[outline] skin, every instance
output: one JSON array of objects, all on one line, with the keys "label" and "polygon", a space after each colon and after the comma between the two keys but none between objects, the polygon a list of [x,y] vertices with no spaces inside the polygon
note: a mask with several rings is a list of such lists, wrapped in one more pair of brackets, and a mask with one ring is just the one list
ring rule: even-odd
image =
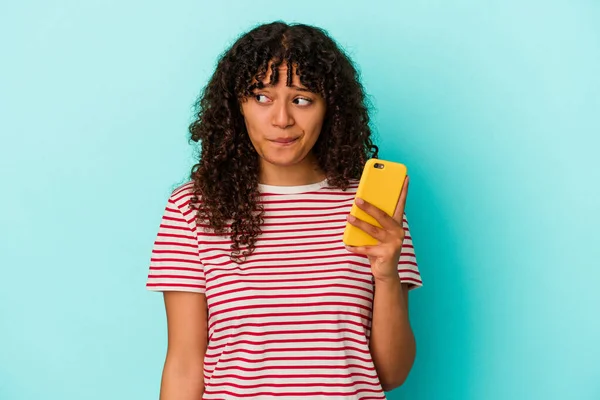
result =
[{"label": "skin", "polygon": [[[326,175],[319,168],[311,151],[319,136],[326,110],[324,98],[303,88],[294,70],[293,87],[287,87],[283,78],[275,85],[256,91],[254,96],[243,100],[240,105],[250,139],[260,157],[259,182],[270,185],[288,186],[305,185],[322,181]],[[357,205],[379,222],[382,228],[348,217],[349,222],[378,239],[379,245],[364,247],[347,247],[348,251],[368,256],[375,281],[375,292],[373,304],[373,318],[370,348],[374,363],[383,389],[387,391],[399,386],[404,382],[413,365],[415,356],[415,341],[408,317],[408,286],[400,282],[397,271],[397,267],[405,234],[402,223],[408,188],[407,177],[394,215],[390,217],[375,206],[357,200]],[[179,292],[164,292],[168,329],[168,347],[161,385],[160,400],[189,400],[201,398],[204,391],[203,372],[203,361],[207,345],[207,308],[205,294]],[[286,77],[288,67],[283,65],[279,69],[279,77]],[[294,143],[284,144],[276,140],[285,140],[295,138]],[[266,75],[264,82],[268,86],[270,76]]]},{"label": "skin", "polygon": [[[325,100],[318,94],[308,91],[301,83],[294,69],[292,87],[286,86],[287,67],[284,63],[279,69],[279,80],[276,85],[269,85],[270,73],[264,79],[265,88],[255,91],[254,96],[243,100],[241,109],[250,139],[260,157],[260,167],[259,182],[271,185],[288,186],[301,185],[319,182],[325,179],[325,174],[319,168],[311,151],[320,134],[326,110]],[[293,143],[285,145],[275,140],[298,138]]]},{"label": "skin", "polygon": [[381,228],[360,220],[350,215],[346,216],[349,223],[359,228],[378,240],[379,244],[372,246],[356,247],[346,246],[347,251],[368,256],[375,282],[375,293],[373,305],[373,315],[370,348],[374,363],[382,386],[385,391],[389,391],[403,384],[413,366],[416,354],[416,343],[409,319],[408,304],[408,285],[401,283],[397,270],[405,233],[402,223],[408,191],[409,176],[405,180],[401,194],[394,213],[391,217],[378,208],[359,198],[355,199],[357,206],[373,217],[380,223]]},{"label": "skin", "polygon": [[204,392],[203,365],[207,344],[207,308],[205,294],[172,291],[163,293],[167,317],[168,335],[168,343],[167,354],[163,370],[160,393],[160,400],[196,400],[201,398]]}]

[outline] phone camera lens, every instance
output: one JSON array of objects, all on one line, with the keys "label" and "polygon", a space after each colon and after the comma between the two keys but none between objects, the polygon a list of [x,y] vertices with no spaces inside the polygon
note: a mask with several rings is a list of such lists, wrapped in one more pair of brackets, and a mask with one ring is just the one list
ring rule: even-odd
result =
[{"label": "phone camera lens", "polygon": [[375,163],[374,166],[375,168],[382,169],[384,168],[384,165],[380,163]]}]

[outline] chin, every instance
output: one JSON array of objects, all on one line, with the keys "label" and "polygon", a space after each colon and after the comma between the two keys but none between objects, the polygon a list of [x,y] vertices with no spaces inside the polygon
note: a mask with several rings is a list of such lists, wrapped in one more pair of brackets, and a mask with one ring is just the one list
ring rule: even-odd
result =
[{"label": "chin", "polygon": [[293,155],[266,155],[262,157],[264,161],[268,162],[270,164],[283,167],[291,166],[299,163],[303,158]]}]

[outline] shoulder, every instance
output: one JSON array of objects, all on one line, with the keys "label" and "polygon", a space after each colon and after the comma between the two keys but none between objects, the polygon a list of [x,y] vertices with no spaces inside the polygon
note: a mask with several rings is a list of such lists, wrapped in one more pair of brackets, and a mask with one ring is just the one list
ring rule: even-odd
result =
[{"label": "shoulder", "polygon": [[179,207],[181,207],[189,204],[194,196],[194,181],[188,181],[180,185],[173,189],[169,198],[169,201]]}]

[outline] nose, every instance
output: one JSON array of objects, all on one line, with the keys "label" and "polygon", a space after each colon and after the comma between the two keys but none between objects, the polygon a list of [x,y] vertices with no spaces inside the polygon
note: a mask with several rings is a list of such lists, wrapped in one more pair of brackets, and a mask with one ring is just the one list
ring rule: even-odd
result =
[{"label": "nose", "polygon": [[289,105],[284,102],[280,102],[279,104],[274,104],[272,108],[273,112],[272,118],[272,122],[273,126],[276,126],[282,129],[284,129],[290,126],[294,125],[295,122],[293,117],[288,108]]}]

